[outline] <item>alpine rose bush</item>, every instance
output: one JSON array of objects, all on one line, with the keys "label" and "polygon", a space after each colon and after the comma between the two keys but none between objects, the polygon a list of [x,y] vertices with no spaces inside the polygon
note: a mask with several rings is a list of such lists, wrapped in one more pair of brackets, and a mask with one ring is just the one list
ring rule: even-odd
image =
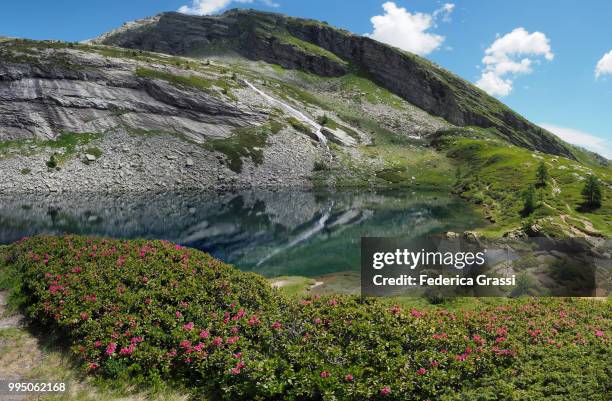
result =
[{"label": "alpine rose bush", "polygon": [[204,253],[162,241],[126,241],[69,236],[28,238],[7,248],[0,273],[12,286],[28,316],[69,338],[74,352],[89,373],[107,377],[178,382],[194,390],[194,399],[260,400],[271,399],[296,400],[542,400],[547,399],[604,400],[610,388],[610,309],[608,301],[522,299],[477,311],[450,311],[439,308],[418,310],[390,304],[385,300],[350,296],[314,297],[298,300],[287,299],[256,274],[244,273],[218,261]]}]

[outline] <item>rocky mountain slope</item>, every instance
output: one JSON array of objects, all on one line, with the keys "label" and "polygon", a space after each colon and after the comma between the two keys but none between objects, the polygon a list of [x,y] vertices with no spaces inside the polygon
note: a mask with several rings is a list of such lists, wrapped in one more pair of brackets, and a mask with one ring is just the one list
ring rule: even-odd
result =
[{"label": "rocky mountain slope", "polygon": [[195,57],[232,51],[252,60],[261,60],[287,68],[304,70],[321,76],[337,77],[352,72],[360,73],[416,106],[455,125],[495,128],[499,136],[517,145],[544,152],[574,158],[572,149],[556,137],[515,113],[503,104],[466,81],[420,57],[365,37],[352,34],[317,21],[293,18],[278,14],[235,9],[218,16],[195,16],[176,13],[166,13],[130,24],[92,41],[96,43]]}]

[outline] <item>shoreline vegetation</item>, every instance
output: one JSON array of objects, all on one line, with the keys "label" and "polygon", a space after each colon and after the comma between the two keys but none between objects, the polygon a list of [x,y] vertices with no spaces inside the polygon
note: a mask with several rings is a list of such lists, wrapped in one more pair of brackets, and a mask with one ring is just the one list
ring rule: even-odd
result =
[{"label": "shoreline vegetation", "polygon": [[[23,379],[58,375],[74,385],[64,399],[195,399],[396,400],[523,399],[604,400],[610,389],[610,333],[612,313],[609,301],[571,298],[459,299],[431,306],[424,300],[362,297],[332,293],[354,278],[348,272],[320,279],[283,277],[267,280],[257,274],[242,272],[203,253],[164,241],[124,240],[74,236],[28,238],[0,249],[0,304],[6,303],[3,320],[23,314],[27,327],[0,325],[1,360]],[[19,369],[19,361],[29,358],[38,369]]]}]

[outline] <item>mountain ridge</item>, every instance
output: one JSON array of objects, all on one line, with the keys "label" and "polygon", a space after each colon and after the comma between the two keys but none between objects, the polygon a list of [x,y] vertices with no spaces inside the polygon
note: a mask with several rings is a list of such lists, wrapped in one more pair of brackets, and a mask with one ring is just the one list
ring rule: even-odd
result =
[{"label": "mountain ridge", "polygon": [[474,126],[495,129],[500,137],[518,146],[576,159],[573,148],[542,128],[530,122],[472,84],[423,58],[363,36],[356,35],[315,20],[290,17],[281,14],[241,9],[233,9],[216,16],[193,16],[173,12],[163,13],[132,26],[125,26],[93,40],[94,43],[187,56],[232,50],[246,58],[278,64],[285,68],[302,70],[322,76],[338,76],[357,71],[416,106],[457,126]]}]

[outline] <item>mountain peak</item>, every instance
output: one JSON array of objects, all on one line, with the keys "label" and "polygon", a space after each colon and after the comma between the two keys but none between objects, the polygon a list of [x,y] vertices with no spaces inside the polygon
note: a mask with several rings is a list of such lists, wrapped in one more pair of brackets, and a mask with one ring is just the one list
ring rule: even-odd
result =
[{"label": "mountain peak", "polygon": [[358,72],[416,106],[457,126],[476,126],[493,130],[500,137],[516,145],[553,154],[574,158],[571,148],[552,134],[522,117],[500,102],[465,80],[416,55],[379,42],[367,37],[352,34],[319,21],[289,17],[282,14],[245,9],[232,9],[215,16],[194,16],[171,12],[129,24],[96,39],[95,43],[194,57],[231,52],[251,60],[260,60],[279,65],[285,68],[300,70],[323,76],[341,76],[350,72]]}]

